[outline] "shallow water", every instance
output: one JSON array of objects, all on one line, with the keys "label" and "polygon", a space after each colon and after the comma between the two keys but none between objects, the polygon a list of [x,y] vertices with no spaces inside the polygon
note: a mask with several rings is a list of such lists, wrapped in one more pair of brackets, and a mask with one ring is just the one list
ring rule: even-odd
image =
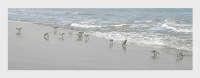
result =
[{"label": "shallow water", "polygon": [[143,8],[139,9],[135,8],[117,9],[95,9],[97,8],[91,9],[77,9],[73,8],[65,9],[38,9],[34,8],[30,9],[23,9],[9,8],[8,11],[8,19],[11,20],[27,22],[55,27],[68,28],[73,28],[77,31],[84,31],[92,34],[98,37],[109,39],[114,39],[115,42],[121,42],[126,39],[128,39],[128,44],[134,44],[143,46],[156,47],[166,47],[187,51],[192,51],[192,9],[188,8],[174,9],[170,8],[166,9],[157,9]]}]

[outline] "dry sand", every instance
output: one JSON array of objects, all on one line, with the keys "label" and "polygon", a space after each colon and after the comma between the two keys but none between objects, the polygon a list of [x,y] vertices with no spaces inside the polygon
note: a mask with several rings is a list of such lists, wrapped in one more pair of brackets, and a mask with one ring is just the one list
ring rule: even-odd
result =
[{"label": "dry sand", "polygon": [[[68,34],[68,31],[64,30],[65,29],[58,28],[57,35],[54,33],[54,29],[48,26],[45,26],[28,23],[22,22],[12,21],[8,21],[8,38],[9,36],[8,45],[8,69],[11,70],[163,70],[161,69],[170,70],[188,70],[192,69],[192,52],[184,52],[184,59],[177,59],[176,54],[177,50],[165,48],[161,48],[157,49],[160,53],[160,57],[153,57],[153,55],[150,51],[156,48],[151,48],[133,45],[129,45],[128,44],[126,48],[122,48],[121,44],[114,42],[113,47],[109,47],[109,41],[105,39],[99,38],[91,35],[87,42],[85,38],[81,39],[77,39],[76,32],[73,32],[73,35]],[[43,36],[45,32],[50,32],[50,36],[49,40],[45,40]],[[62,33],[63,32],[67,33],[64,36],[64,40],[58,39],[61,37],[58,33]],[[17,27],[23,27],[20,34],[16,29]]]}]

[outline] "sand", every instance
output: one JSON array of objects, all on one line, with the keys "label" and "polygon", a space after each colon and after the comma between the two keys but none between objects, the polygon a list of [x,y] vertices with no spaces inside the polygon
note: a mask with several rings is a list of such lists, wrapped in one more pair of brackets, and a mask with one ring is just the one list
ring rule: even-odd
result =
[{"label": "sand", "polygon": [[[90,35],[89,40],[84,39],[78,39],[76,35],[74,34],[78,33],[74,31],[72,35],[68,34],[69,31],[59,28],[57,30],[57,34],[54,33],[55,29],[48,26],[44,26],[30,23],[14,21],[8,21],[8,60],[8,69],[11,70],[192,70],[192,52],[184,52],[183,51],[184,55],[183,59],[177,59],[177,50],[173,49],[165,48],[155,48],[133,45],[129,44],[124,48],[118,43],[114,42],[113,46],[109,48],[109,41],[105,39],[96,37],[97,36]],[[160,52],[160,56],[154,57],[151,51],[155,49]],[[43,36],[45,32],[50,32],[49,40],[45,40]],[[63,32],[65,33],[63,41],[58,33],[62,33]],[[23,27],[20,34],[16,29],[17,27]]]}]

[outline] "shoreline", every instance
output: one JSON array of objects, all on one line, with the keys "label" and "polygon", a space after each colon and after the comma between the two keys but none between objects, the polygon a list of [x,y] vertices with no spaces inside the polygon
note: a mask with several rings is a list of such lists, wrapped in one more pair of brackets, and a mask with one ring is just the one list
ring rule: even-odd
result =
[{"label": "shoreline", "polygon": [[[163,48],[157,50],[162,54],[158,57],[153,57],[151,51],[156,48],[145,47],[134,45],[127,45],[126,48],[121,47],[121,44],[114,42],[113,46],[109,48],[109,41],[92,35],[90,35],[88,42],[85,38],[81,39],[77,39],[77,36],[75,34],[78,32],[72,31],[73,35],[68,34],[69,32],[64,29],[58,28],[58,32],[57,34],[53,34],[54,30],[52,27],[35,24],[29,22],[13,21],[9,20],[8,23],[8,50],[9,48],[8,57],[8,69],[11,70],[192,70],[192,52],[185,55],[182,60],[177,62],[176,54],[176,50]],[[50,36],[49,40],[44,40],[43,33],[50,32]],[[17,35],[16,27],[21,27],[23,28],[20,35]],[[64,36],[64,40],[60,40],[60,35],[58,33],[63,33],[62,32],[66,33]]]},{"label": "shoreline", "polygon": [[[183,49],[179,49],[172,47],[171,47],[164,45],[165,46],[161,45],[146,45],[140,44],[130,43],[126,43],[129,45],[138,46],[150,48],[156,48],[154,49],[161,48],[166,48],[176,50],[183,52],[187,52],[185,53],[190,52],[194,52],[189,50]],[[30,22],[17,21],[13,20],[7,20],[13,22],[26,23],[33,24],[41,26],[50,27],[48,28],[52,28],[54,27],[46,25],[38,24]],[[91,37],[91,35],[96,37],[99,38],[103,39],[108,40],[108,39],[101,37],[99,37],[93,34],[89,33],[86,34],[90,34]],[[117,43],[114,39],[114,42],[118,44],[122,44],[122,41],[117,41]],[[65,30],[65,29],[69,30],[70,29],[58,27],[61,29]],[[78,33],[78,30],[74,30],[76,31],[72,31]],[[68,33],[69,33],[69,32],[68,31]],[[154,47],[151,47],[152,46]]]}]

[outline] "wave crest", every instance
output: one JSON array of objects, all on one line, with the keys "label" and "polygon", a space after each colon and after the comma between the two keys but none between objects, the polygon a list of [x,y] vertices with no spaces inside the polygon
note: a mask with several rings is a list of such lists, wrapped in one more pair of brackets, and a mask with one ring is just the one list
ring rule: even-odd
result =
[{"label": "wave crest", "polygon": [[192,29],[181,28],[176,26],[175,28],[175,25],[165,23],[161,25],[163,26],[161,27],[165,27],[164,28],[172,30],[176,32],[180,32],[191,33],[192,31]]}]

